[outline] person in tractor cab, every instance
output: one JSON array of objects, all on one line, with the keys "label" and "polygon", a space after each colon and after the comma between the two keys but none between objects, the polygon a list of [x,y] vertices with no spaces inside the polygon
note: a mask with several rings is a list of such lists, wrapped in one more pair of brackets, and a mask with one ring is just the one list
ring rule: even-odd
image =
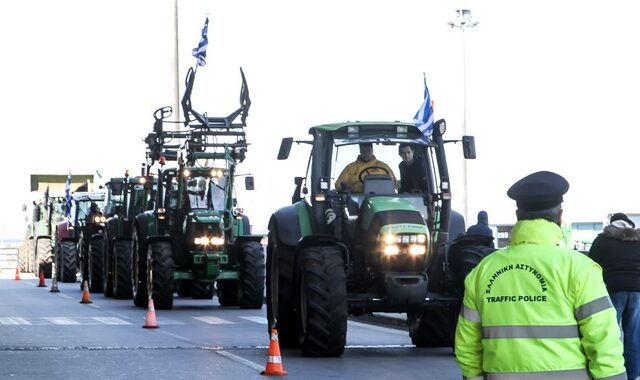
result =
[{"label": "person in tractor cab", "polygon": [[93,218],[100,213],[100,211],[99,207],[95,202],[91,202],[89,212],[86,217],[85,220],[86,225],[88,225],[94,222]]},{"label": "person in tractor cab", "polygon": [[410,145],[402,142],[399,146],[399,154],[402,159],[399,165],[400,175],[399,193],[422,192],[426,192],[427,188],[426,175],[426,169],[422,162],[414,158],[414,148]]},{"label": "person in tractor cab", "polygon": [[355,161],[347,165],[343,170],[336,181],[335,188],[339,191],[357,193],[363,193],[364,177],[371,174],[386,175],[390,176],[395,187],[397,181],[393,172],[387,164],[379,160],[377,160],[373,153],[373,147],[372,143],[363,143],[359,145],[360,153]]}]

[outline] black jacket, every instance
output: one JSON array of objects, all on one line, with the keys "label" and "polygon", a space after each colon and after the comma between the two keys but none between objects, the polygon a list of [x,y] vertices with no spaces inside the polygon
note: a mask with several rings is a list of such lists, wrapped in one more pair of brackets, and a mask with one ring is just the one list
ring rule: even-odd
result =
[{"label": "black jacket", "polygon": [[399,191],[400,193],[409,192],[426,192],[427,187],[426,176],[426,171],[425,167],[418,159],[414,159],[411,165],[407,165],[404,161],[399,163],[399,169],[401,176]]},{"label": "black jacket", "polygon": [[640,230],[629,228],[620,228],[613,226],[608,226],[594,239],[588,255],[603,268],[604,281],[607,286],[609,293],[625,291],[640,291]]}]

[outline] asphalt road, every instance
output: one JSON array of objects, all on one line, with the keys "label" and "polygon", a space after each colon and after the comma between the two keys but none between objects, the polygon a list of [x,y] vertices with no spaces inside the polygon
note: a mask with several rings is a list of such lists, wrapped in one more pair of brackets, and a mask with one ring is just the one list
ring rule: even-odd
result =
[{"label": "asphalt road", "polygon": [[[265,378],[259,373],[266,368],[269,341],[264,310],[244,310],[220,307],[216,300],[197,300],[176,297],[173,310],[156,310],[155,315],[159,328],[143,329],[149,310],[135,307],[131,300],[115,300],[92,292],[90,304],[81,304],[82,294],[78,283],[70,284],[58,282],[59,293],[50,292],[51,280],[46,280],[47,287],[39,288],[37,278],[24,274],[19,282],[3,272],[0,284],[0,379],[252,379]],[[282,364],[290,379],[380,379],[400,376],[404,379],[461,379],[450,349],[419,349],[412,346],[408,333],[398,326],[382,325],[384,318],[349,320],[347,347],[341,358],[305,358],[296,350],[281,350]]]}]

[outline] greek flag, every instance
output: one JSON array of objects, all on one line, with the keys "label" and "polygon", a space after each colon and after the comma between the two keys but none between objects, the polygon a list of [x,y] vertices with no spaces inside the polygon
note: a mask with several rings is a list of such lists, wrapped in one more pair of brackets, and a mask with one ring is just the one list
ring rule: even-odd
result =
[{"label": "greek flag", "polygon": [[434,124],[433,110],[433,106],[428,89],[426,82],[426,76],[423,72],[424,80],[424,100],[421,106],[415,115],[413,120],[415,124],[422,132],[426,137],[430,137],[432,133]]},{"label": "greek flag", "polygon": [[70,216],[71,212],[71,206],[72,202],[71,193],[71,175],[69,171],[66,182],[65,187],[65,196],[66,200],[65,207],[65,216]]},{"label": "greek flag", "polygon": [[202,34],[201,39],[197,47],[192,50],[192,55],[197,58],[197,64],[200,66],[205,66],[206,64],[205,57],[206,59],[206,51],[208,44],[208,40],[207,36],[208,30],[208,24],[209,20],[207,16],[204,26],[202,30]]}]

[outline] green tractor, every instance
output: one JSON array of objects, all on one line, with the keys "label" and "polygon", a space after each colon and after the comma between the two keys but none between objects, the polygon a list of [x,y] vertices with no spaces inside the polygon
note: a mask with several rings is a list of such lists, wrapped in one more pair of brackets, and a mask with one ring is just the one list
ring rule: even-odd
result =
[{"label": "green tractor", "polygon": [[106,217],[102,211],[104,206],[105,192],[76,191],[71,196],[71,206],[69,218],[57,224],[54,251],[57,279],[65,283],[77,281],[77,275],[79,271],[81,278],[80,289],[87,280],[91,292],[102,292],[102,273],[104,237],[104,229]]},{"label": "green tractor", "polygon": [[119,299],[131,299],[133,295],[132,288],[132,227],[135,216],[151,208],[155,189],[154,178],[147,175],[130,177],[127,170],[124,177],[112,178],[105,184],[106,189],[105,212],[109,216],[106,222],[104,238],[103,281],[103,294],[107,297],[113,297]]},{"label": "green tractor", "polygon": [[[159,161],[161,167],[158,172],[155,208],[136,216],[133,228],[133,299],[136,306],[146,306],[151,295],[157,309],[172,309],[174,290],[181,297],[212,299],[217,290],[220,305],[260,309],[264,300],[264,252],[260,243],[262,236],[251,235],[249,220],[237,204],[235,193],[237,165],[243,161],[248,147],[244,129],[250,102],[245,78],[241,68],[242,86],[239,109],[226,117],[210,117],[195,112],[191,107],[190,96],[196,72],[190,68],[187,77],[187,87],[182,103],[185,119],[184,128],[177,131],[163,130],[163,121],[171,115],[170,106],[155,111],[154,133],[147,135],[148,155],[152,162]],[[245,175],[245,188],[253,190],[253,177]],[[177,161],[177,167],[165,167],[166,161]],[[173,143],[181,138],[181,143]]]},{"label": "green tractor", "polygon": [[[64,195],[64,187],[68,175],[50,174],[31,174],[31,194],[37,194],[37,199],[33,200],[31,208],[32,215],[29,221],[27,233],[29,255],[25,249],[25,257],[20,258],[22,272],[34,272],[37,276],[41,270],[45,278],[51,278],[52,268],[54,239],[53,228],[60,222],[64,220],[64,206],[66,202]],[[93,175],[75,175],[73,180],[83,182],[94,180]],[[25,212],[27,208],[25,204]]]},{"label": "green tractor", "polygon": [[[465,136],[460,140],[443,140],[442,135],[447,127],[443,119],[435,124],[432,137],[427,139],[414,124],[398,122],[351,122],[323,125],[310,128],[313,140],[295,141],[312,147],[305,177],[296,177],[292,204],[279,209],[270,217],[267,253],[266,295],[268,328],[277,328],[281,345],[285,348],[299,347],[305,356],[342,356],[345,347],[348,316],[377,312],[407,313],[411,340],[417,346],[451,346],[461,298],[451,281],[447,249],[450,238],[464,231],[464,221],[461,215],[451,210],[451,190],[444,147],[446,142],[462,142],[464,158],[475,158],[475,144],[472,136]],[[350,192],[344,185],[337,191],[333,183],[342,169],[357,157],[359,144],[373,144],[376,158],[385,162],[398,162],[399,144],[408,144],[414,149],[414,159],[423,163],[425,188],[399,194],[394,180],[398,175],[381,166],[364,169],[357,177],[362,184],[363,192]],[[284,138],[277,159],[288,159],[293,142],[293,138]]]},{"label": "green tractor", "polygon": [[64,196],[51,195],[46,191],[44,198],[33,202],[33,216],[28,226],[29,248],[30,256],[27,261],[30,265],[24,267],[23,271],[35,273],[37,275],[42,271],[44,278],[51,278],[52,274],[52,253],[53,249],[52,240],[52,226],[64,219],[64,208],[65,200]]}]

